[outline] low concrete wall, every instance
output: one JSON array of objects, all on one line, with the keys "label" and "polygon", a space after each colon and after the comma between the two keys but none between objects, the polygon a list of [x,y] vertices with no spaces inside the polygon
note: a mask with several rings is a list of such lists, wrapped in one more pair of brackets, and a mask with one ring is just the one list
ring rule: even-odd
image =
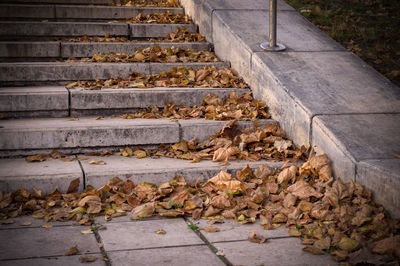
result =
[{"label": "low concrete wall", "polygon": [[[353,180],[365,185],[374,192],[376,201],[385,206],[394,217],[400,217],[400,160],[392,156],[400,153],[400,89],[352,53],[333,40],[308,21],[282,0],[278,0],[278,41],[286,45],[288,50],[278,53],[265,52],[259,47],[260,43],[267,40],[269,15],[268,0],[180,0],[187,14],[191,15],[208,41],[213,42],[217,55],[224,60],[229,60],[231,64],[250,85],[255,96],[267,104],[274,119],[278,120],[289,136],[299,145],[311,145],[316,149],[325,152],[331,159],[335,176],[346,181]],[[392,185],[380,185],[381,182]]]}]

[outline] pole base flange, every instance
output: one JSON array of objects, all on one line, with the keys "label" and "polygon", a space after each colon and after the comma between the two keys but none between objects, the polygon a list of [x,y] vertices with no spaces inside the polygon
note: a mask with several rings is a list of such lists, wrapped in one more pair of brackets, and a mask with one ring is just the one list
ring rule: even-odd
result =
[{"label": "pole base flange", "polygon": [[282,43],[277,43],[275,47],[271,47],[269,46],[269,42],[264,42],[260,44],[260,46],[263,50],[268,51],[275,52],[282,51],[286,50],[286,49],[285,45],[281,44]]}]

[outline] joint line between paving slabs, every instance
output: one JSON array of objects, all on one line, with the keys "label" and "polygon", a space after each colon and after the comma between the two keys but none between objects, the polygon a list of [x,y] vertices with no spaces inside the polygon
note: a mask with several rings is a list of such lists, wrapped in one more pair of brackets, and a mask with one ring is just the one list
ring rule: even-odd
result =
[{"label": "joint line between paving slabs", "polygon": [[[225,256],[217,255],[218,250],[198,229],[193,229],[191,228],[194,233],[206,244],[209,248],[224,264],[228,266],[233,266],[233,265]],[[191,222],[185,217],[183,217],[183,218],[187,224],[188,223]]]},{"label": "joint line between paving slabs", "polygon": [[82,164],[80,160],[78,160],[78,162],[82,172],[83,182],[83,189],[86,189],[86,177],[84,169]]},{"label": "joint line between paving slabs", "polygon": [[[239,240],[230,240],[216,241],[212,242],[212,244],[219,243],[230,243],[235,242],[233,243],[240,242],[247,242],[250,240],[246,239],[241,239]],[[292,237],[288,235],[288,236],[269,237],[268,236],[267,241],[269,240],[274,240],[285,239],[294,238],[296,237]],[[269,242],[265,242],[267,243]]]},{"label": "joint line between paving slabs", "polygon": [[[72,99],[71,100],[72,96],[70,89],[67,88],[68,96],[68,117],[71,117],[72,110],[70,109],[72,109],[71,105]],[[61,46],[61,43],[60,44]]]},{"label": "joint line between paving slabs", "polygon": [[106,266],[110,266],[112,265],[107,253],[104,248],[103,244],[102,243],[101,237],[98,232],[97,230],[92,230],[94,234],[96,240],[99,245],[100,246],[98,246],[100,250],[102,255],[106,260],[104,260]]},{"label": "joint line between paving slabs", "polygon": [[204,244],[193,244],[181,245],[163,246],[149,247],[141,248],[123,249],[113,250],[109,251],[110,253],[117,252],[134,251],[150,250],[167,249],[173,248],[188,247],[206,246],[206,244],[202,243]]}]

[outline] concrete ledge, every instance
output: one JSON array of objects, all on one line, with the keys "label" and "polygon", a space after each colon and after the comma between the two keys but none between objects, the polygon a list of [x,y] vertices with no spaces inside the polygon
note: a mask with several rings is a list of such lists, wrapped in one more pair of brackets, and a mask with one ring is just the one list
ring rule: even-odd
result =
[{"label": "concrete ledge", "polygon": [[17,58],[30,57],[43,57],[47,58],[54,57],[60,57],[60,42],[16,42],[6,41],[4,42],[0,42],[0,58],[5,57]]},{"label": "concrete ledge", "polygon": [[[209,49],[212,45],[209,43],[198,43],[184,42],[180,43],[162,42],[132,42],[110,43],[71,43],[61,42],[61,57],[65,58],[72,57],[89,57],[94,54],[109,53],[113,52],[116,53],[126,53],[131,54],[141,48],[153,47],[157,45],[163,48],[171,47],[173,46],[179,48],[199,50]],[[0,44],[0,57],[1,55],[1,42]]]},{"label": "concrete ledge", "polygon": [[7,192],[14,191],[21,188],[25,188],[30,190],[34,187],[42,190],[44,194],[52,192],[57,188],[60,192],[65,193],[68,188],[70,182],[76,178],[80,178],[80,185],[79,189],[83,190],[83,185],[84,183],[82,171],[78,161],[66,162],[59,160],[49,159],[46,161],[39,163],[28,163],[22,158],[18,159],[0,159],[0,191]]},{"label": "concrete ledge", "polygon": [[188,31],[194,33],[198,32],[197,31],[197,26],[194,24],[129,24],[129,34],[131,38],[142,38],[159,37],[163,37],[167,36],[170,32],[175,32],[179,28],[184,28]]},{"label": "concrete ledge", "polygon": [[14,82],[26,82],[26,83],[38,81],[50,81],[54,82],[63,81],[89,80],[102,79],[121,77],[126,78],[133,72],[137,72],[147,74],[159,73],[161,71],[169,71],[172,67],[183,66],[187,68],[198,69],[205,66],[228,67],[230,64],[223,62],[201,63],[115,63],[86,63],[82,62],[70,63],[59,62],[61,63],[45,62],[38,63],[34,62],[25,63],[0,63],[0,80],[6,84]]},{"label": "concrete ledge", "polygon": [[71,116],[93,113],[91,114],[108,114],[134,111],[140,108],[144,108],[153,105],[161,107],[171,102],[177,105],[182,105],[191,106],[201,104],[205,95],[212,93],[220,97],[224,97],[228,96],[230,92],[235,91],[239,96],[248,90],[242,89],[218,89],[196,88],[162,88],[140,89],[119,89],[85,90],[80,87],[75,89],[70,89],[71,97],[70,101],[71,107]]},{"label": "concrete ledge", "polygon": [[400,187],[400,159],[391,159],[367,160],[362,161],[357,164],[357,172],[356,181],[367,187],[374,188],[374,199],[381,204],[388,210],[389,210],[393,217],[400,217],[400,209],[397,207],[400,206],[400,197],[398,188]]},{"label": "concrete ledge", "polygon": [[69,109],[69,95],[67,89],[60,87],[31,87],[11,88],[4,87],[0,89],[0,113],[6,117],[34,116],[40,114],[54,117],[67,116]]}]

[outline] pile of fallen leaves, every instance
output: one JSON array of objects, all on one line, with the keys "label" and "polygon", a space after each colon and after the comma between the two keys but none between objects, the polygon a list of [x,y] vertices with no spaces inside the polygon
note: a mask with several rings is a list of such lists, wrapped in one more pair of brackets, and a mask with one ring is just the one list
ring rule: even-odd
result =
[{"label": "pile of fallen leaves", "polygon": [[[284,132],[277,124],[269,123],[263,128],[256,124],[254,128],[239,129],[239,124],[237,120],[232,120],[225,125],[219,132],[207,140],[200,142],[194,139],[188,141],[184,140],[172,145],[167,145],[161,144],[154,155],[190,160],[194,163],[204,160],[211,160],[214,162],[220,162],[221,165],[227,165],[229,160],[237,160],[258,161],[262,159],[274,160],[290,162],[296,162],[300,159],[304,159],[304,153],[308,150],[304,147],[296,148],[291,140],[285,138]],[[232,115],[235,115],[233,111]]]},{"label": "pile of fallen leaves", "polygon": [[146,41],[157,42],[205,42],[206,40],[204,36],[198,33],[192,33],[188,31],[184,28],[179,28],[174,32],[170,32],[166,37],[162,38],[154,38],[139,40],[135,40],[131,41],[126,38],[122,37],[113,37],[107,34],[103,37],[95,36],[91,36],[85,35],[81,37],[69,38],[60,39],[56,39],[56,41],[60,40],[62,42],[142,42]]},{"label": "pile of fallen leaves", "polygon": [[229,96],[225,98],[221,98],[213,94],[207,94],[203,99],[203,103],[197,106],[182,106],[171,103],[165,105],[163,109],[156,106],[151,106],[140,110],[135,113],[122,114],[120,117],[125,119],[144,118],[148,119],[155,118],[180,119],[204,118],[211,120],[233,120],[231,119],[242,120],[267,119],[271,117],[267,112],[267,107],[263,105],[262,101],[258,101],[251,96],[251,92],[244,93],[239,97],[236,92],[231,92]]},{"label": "pile of fallen leaves", "polygon": [[[156,215],[167,217],[189,216],[195,219],[202,218],[222,222],[218,219],[234,219],[242,224],[253,223],[259,218],[262,229],[269,230],[285,224],[292,236],[302,237],[305,251],[315,254],[329,253],[338,260],[350,259],[352,263],[364,263],[385,264],[400,256],[400,222],[391,220],[384,208],[372,201],[370,191],[359,184],[352,182],[345,184],[338,180],[334,181],[331,173],[330,162],[326,155],[313,156],[301,166],[284,165],[281,170],[271,169],[265,165],[253,170],[248,165],[234,176],[224,171],[203,183],[196,181],[189,185],[183,176],[177,176],[171,181],[157,185],[148,183],[135,184],[129,179],[124,181],[116,177],[99,189],[89,186],[81,193],[76,193],[79,186],[79,179],[72,181],[66,193],[62,193],[57,190],[47,195],[42,195],[41,191],[35,188],[32,194],[23,188],[8,194],[0,193],[0,218],[2,224],[13,223],[12,218],[29,213],[35,218],[47,221],[63,221],[74,220],[83,225],[91,225],[90,216],[104,215],[106,221],[131,212],[131,219],[141,219]],[[266,238],[258,237],[253,233],[250,241],[261,243],[268,242]],[[209,229],[209,233],[219,231]]]},{"label": "pile of fallen leaves", "polygon": [[179,67],[173,68],[168,72],[161,72],[158,74],[145,74],[134,72],[132,72],[129,78],[111,78],[106,80],[86,81],[80,81],[71,83],[66,86],[67,88],[80,87],[90,90],[98,90],[104,88],[142,88],[165,87],[189,87],[212,88],[247,88],[248,86],[238,74],[235,70],[228,68],[222,68],[218,69],[214,66],[206,66],[198,70],[188,69],[180,65]]},{"label": "pile of fallen leaves", "polygon": [[133,7],[131,6],[138,7],[181,7],[178,0],[120,0],[116,2],[114,2],[114,1],[110,3],[110,6],[122,6]]},{"label": "pile of fallen leaves", "polygon": [[118,23],[140,23],[161,24],[193,24],[193,22],[191,18],[183,13],[175,14],[174,14],[169,11],[165,11],[164,13],[153,13],[146,15],[139,14],[135,17],[129,18],[123,20],[119,20],[113,21],[111,22]]},{"label": "pile of fallen leaves", "polygon": [[168,42],[205,42],[206,40],[204,36],[199,33],[192,33],[188,31],[184,28],[178,28],[175,32],[171,32],[164,38],[154,39],[150,39],[150,41],[155,42],[161,41]]},{"label": "pile of fallen leaves", "polygon": [[129,42],[129,40],[127,38],[123,37],[113,37],[108,34],[107,33],[104,37],[96,36],[91,36],[85,35],[81,37],[69,38],[60,39],[61,42]]},{"label": "pile of fallen leaves", "polygon": [[142,62],[146,62],[175,63],[180,62],[184,63],[189,62],[217,62],[219,61],[216,55],[212,52],[208,50],[195,50],[180,48],[173,47],[169,48],[162,48],[159,46],[153,46],[155,47],[142,48],[138,50],[134,54],[118,53],[113,53],[95,54],[90,58],[79,58],[81,59],[71,58],[64,61],[69,62],[116,62],[121,63]]}]

